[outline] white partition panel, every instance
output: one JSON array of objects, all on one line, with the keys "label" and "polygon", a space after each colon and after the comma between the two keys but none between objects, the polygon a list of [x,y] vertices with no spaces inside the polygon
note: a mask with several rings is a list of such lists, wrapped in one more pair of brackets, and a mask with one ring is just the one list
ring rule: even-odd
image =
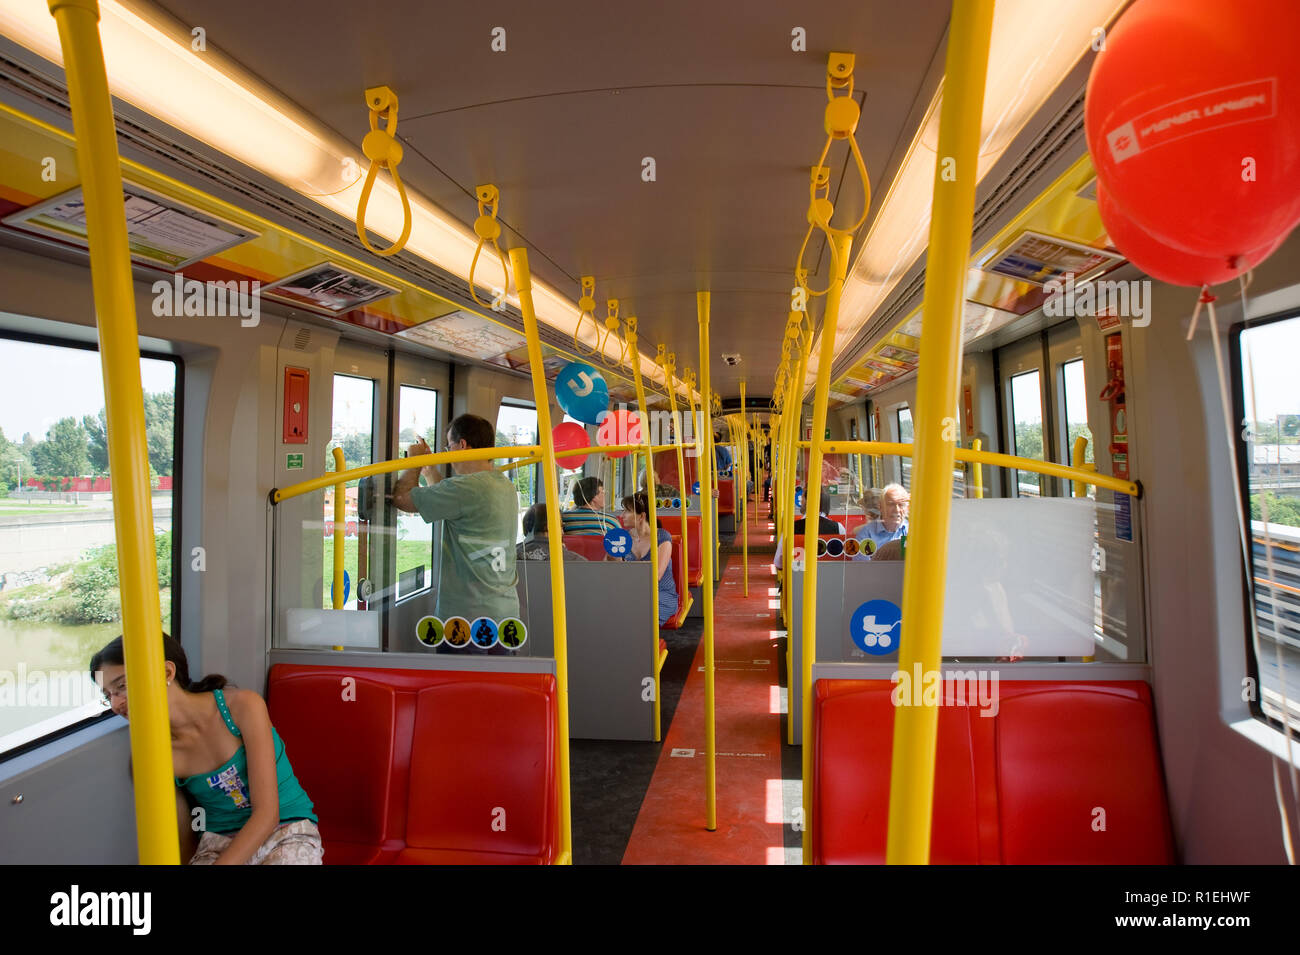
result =
[{"label": "white partition panel", "polygon": [[945,603],[943,650],[944,657],[1084,657],[1095,653],[1094,627],[1096,595],[1093,561],[1096,504],[1085,498],[1021,498],[953,501],[952,508]]}]

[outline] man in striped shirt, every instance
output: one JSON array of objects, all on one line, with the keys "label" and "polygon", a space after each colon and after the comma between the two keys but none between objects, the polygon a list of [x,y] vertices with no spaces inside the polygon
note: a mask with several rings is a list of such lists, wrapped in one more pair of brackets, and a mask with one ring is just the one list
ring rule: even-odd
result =
[{"label": "man in striped shirt", "polygon": [[563,535],[583,535],[603,537],[608,531],[619,527],[618,521],[606,511],[605,489],[599,478],[588,476],[576,482],[573,489],[574,509],[562,512]]}]

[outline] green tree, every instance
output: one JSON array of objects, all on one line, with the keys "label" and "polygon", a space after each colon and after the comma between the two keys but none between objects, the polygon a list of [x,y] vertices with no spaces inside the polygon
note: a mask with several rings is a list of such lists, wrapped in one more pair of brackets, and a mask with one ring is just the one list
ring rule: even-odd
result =
[{"label": "green tree", "polygon": [[81,476],[89,470],[88,438],[85,430],[72,416],[58,420],[47,432],[46,439],[33,449],[33,465],[37,471],[58,476]]},{"label": "green tree", "polygon": [[[1300,527],[1300,499],[1287,497],[1280,497],[1271,492],[1264,492],[1267,496],[1267,501],[1269,513],[1268,518],[1270,523],[1287,525],[1293,527]],[[1260,494],[1255,494],[1250,497],[1251,515],[1253,520],[1263,520]]]},{"label": "green tree", "polygon": [[22,451],[21,446],[6,439],[0,428],[0,489],[16,488],[20,475],[29,476],[32,472],[31,464],[26,459]]},{"label": "green tree", "polygon": [[149,461],[158,475],[167,476],[172,475],[174,451],[174,392],[144,393],[144,410]]},{"label": "green tree", "polygon": [[82,427],[86,431],[88,440],[88,454],[92,471],[98,475],[105,475],[109,473],[109,466],[107,442],[107,433],[106,410],[101,408],[97,416],[85,415],[82,419]]}]

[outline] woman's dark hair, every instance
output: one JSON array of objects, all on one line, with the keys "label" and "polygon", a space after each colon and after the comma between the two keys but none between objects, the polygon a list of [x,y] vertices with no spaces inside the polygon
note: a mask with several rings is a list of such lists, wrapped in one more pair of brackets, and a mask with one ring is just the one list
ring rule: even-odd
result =
[{"label": "woman's dark hair", "polygon": [[[187,657],[181,644],[164,632],[162,636],[164,648],[165,660],[174,663],[176,670],[175,680],[180,688],[192,693],[208,692],[225,687],[228,683],[227,679],[220,675],[209,675],[194,683],[190,682]],[[123,636],[118,636],[94,655],[90,663],[90,672],[92,681],[105,664],[125,666]]]},{"label": "woman's dark hair", "polygon": [[633,511],[637,515],[645,516],[648,522],[649,518],[649,509],[648,496],[645,491],[637,491],[635,494],[626,496],[622,499],[622,505],[623,509]]},{"label": "woman's dark hair", "polygon": [[603,483],[598,477],[590,476],[578,480],[573,487],[573,500],[575,505],[579,507],[587,507],[598,496]]}]

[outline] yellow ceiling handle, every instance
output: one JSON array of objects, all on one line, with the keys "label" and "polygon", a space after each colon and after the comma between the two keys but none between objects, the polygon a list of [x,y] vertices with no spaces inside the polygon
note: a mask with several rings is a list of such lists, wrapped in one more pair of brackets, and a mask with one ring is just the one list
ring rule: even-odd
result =
[{"label": "yellow ceiling handle", "polygon": [[[829,282],[827,288],[820,290],[813,290],[807,283],[808,270],[803,267],[803,259],[815,228],[820,228],[830,237],[827,227],[822,223],[828,222],[834,211],[829,195],[830,169],[822,164],[826,156],[825,148],[817,164],[810,168],[810,203],[807,218],[809,224],[798,254],[796,266],[796,281],[806,294],[815,297],[824,296],[829,290]],[[831,275],[837,274],[837,250],[834,242],[828,242],[832,257]]]},{"label": "yellow ceiling handle", "polygon": [[[852,53],[831,53],[828,59],[826,88],[828,103],[824,113],[824,127],[828,137],[818,162],[818,167],[825,161],[833,141],[838,139],[847,140],[864,190],[864,207],[861,215],[853,225],[846,229],[836,229],[830,225],[830,209],[814,202],[809,215],[815,217],[816,224],[827,232],[856,233],[866,221],[871,203],[871,189],[868,174],[855,135],[860,116],[860,109],[853,97],[854,88],[853,73],[855,58]],[[845,96],[835,96],[836,89],[847,91]],[[812,198],[816,199],[814,188]]]},{"label": "yellow ceiling handle", "polygon": [[[608,368],[616,368],[623,363],[623,357],[629,348],[619,333],[619,299],[605,299],[604,304],[604,333],[601,338],[601,351],[599,355],[602,364]],[[611,335],[619,345],[619,352],[614,360],[610,361],[610,357],[606,356],[606,347],[610,340]]]},{"label": "yellow ceiling handle", "polygon": [[[405,246],[411,232],[412,214],[408,196],[397,169],[403,157],[403,149],[395,135],[398,118],[398,97],[388,86],[367,88],[365,95],[369,113],[370,130],[363,139],[362,151],[370,163],[358,205],[356,220],[358,238],[366,249],[376,255],[389,256],[400,252]],[[365,219],[369,198],[380,168],[388,168],[403,205],[404,223],[399,237],[389,248],[381,250],[372,246],[366,236]],[[386,114],[386,129],[379,129],[380,114]]]},{"label": "yellow ceiling handle", "polygon": [[[479,215],[474,222],[474,230],[479,239],[471,262],[469,278],[469,291],[474,302],[482,307],[500,309],[510,290],[511,280],[509,268],[505,256],[497,242],[502,230],[497,218],[499,191],[493,183],[476,186],[476,196]],[[485,303],[478,298],[475,291],[474,276],[478,259],[484,245],[490,242],[498,257],[504,274],[504,285],[494,301]]]},{"label": "yellow ceiling handle", "polygon": [[[593,276],[581,276],[581,282],[582,294],[578,301],[578,305],[580,312],[574,331],[574,347],[579,355],[590,356],[602,351],[603,339],[600,322],[596,318],[594,314],[596,303],[594,296],[595,281]],[[588,315],[595,328],[596,338],[596,343],[594,347],[589,347],[581,341],[579,336],[584,320]]]}]

